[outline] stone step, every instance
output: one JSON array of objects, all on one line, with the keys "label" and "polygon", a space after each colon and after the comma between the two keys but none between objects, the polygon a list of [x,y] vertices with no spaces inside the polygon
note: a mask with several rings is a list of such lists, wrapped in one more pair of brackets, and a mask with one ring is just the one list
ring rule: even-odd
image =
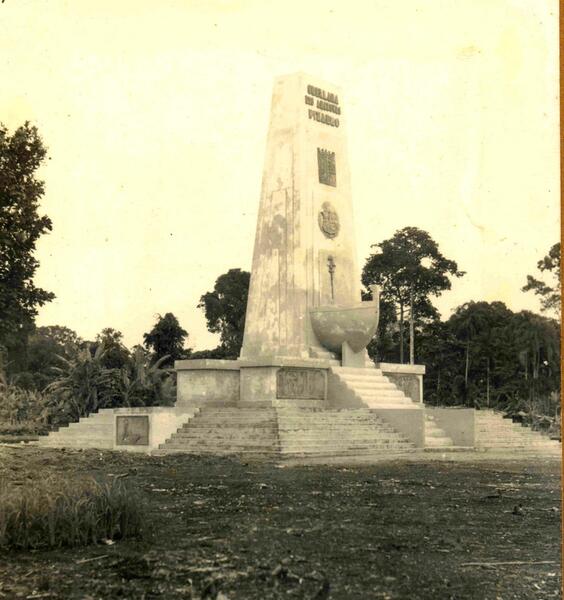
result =
[{"label": "stone step", "polygon": [[344,377],[340,377],[340,381],[350,386],[357,387],[369,388],[378,389],[395,389],[396,387],[393,383],[388,380],[384,378],[360,378]]},{"label": "stone step", "polygon": [[382,399],[405,400],[412,402],[410,398],[408,398],[399,390],[395,389],[385,390],[363,389],[359,389],[355,387],[349,387],[356,395],[363,398],[376,399]]},{"label": "stone step", "polygon": [[286,422],[297,422],[318,423],[322,422],[335,423],[383,423],[382,419],[374,412],[358,414],[346,415],[348,414],[338,414],[334,415],[321,413],[317,415],[305,414],[283,414],[279,415],[279,420]]},{"label": "stone step", "polygon": [[370,385],[378,387],[395,387],[393,383],[385,377],[381,376],[371,376],[373,377],[363,376],[344,375],[340,376],[341,380],[354,385],[364,386],[368,386]]},{"label": "stone step", "polygon": [[306,436],[295,438],[289,438],[281,437],[280,440],[281,444],[323,444],[327,443],[332,444],[354,444],[358,443],[362,444],[369,443],[382,443],[386,444],[403,443],[408,443],[407,439],[400,434],[393,436],[366,436],[355,438],[344,438],[336,439],[333,437],[328,437],[322,438]]},{"label": "stone step", "polygon": [[439,429],[433,430],[431,430],[425,429],[425,437],[432,438],[447,438],[449,437],[444,430]]},{"label": "stone step", "polygon": [[327,429],[325,428],[338,429],[342,428],[348,430],[352,429],[365,430],[385,430],[391,427],[388,423],[381,420],[362,420],[360,419],[348,421],[339,419],[332,420],[328,419],[316,420],[293,418],[292,419],[280,418],[278,425],[278,430],[287,429],[301,429],[305,428],[312,429]]},{"label": "stone step", "polygon": [[496,438],[494,437],[510,437],[526,439],[537,439],[540,437],[546,437],[541,435],[534,432],[518,431],[506,431],[498,432],[500,431],[493,432],[481,430],[477,430],[475,434],[485,438],[488,437]]},{"label": "stone step", "polygon": [[476,434],[480,434],[491,437],[502,436],[533,437],[531,438],[544,437],[539,433],[524,429],[513,429],[493,430],[476,427],[475,430]]},{"label": "stone step", "polygon": [[274,458],[279,456],[279,451],[271,449],[263,450],[250,450],[240,449],[236,450],[227,448],[204,448],[200,449],[182,448],[171,448],[160,445],[158,449],[151,453],[156,455],[177,454],[206,455],[233,456],[241,456],[247,458]]},{"label": "stone step", "polygon": [[86,422],[77,423],[73,423],[67,428],[63,431],[69,432],[82,431],[86,430],[97,431],[113,431],[113,422],[103,423],[95,421],[90,422],[86,421]]},{"label": "stone step", "polygon": [[197,429],[222,429],[245,430],[270,431],[276,429],[277,424],[276,420],[260,422],[247,422],[235,420],[223,419],[219,419],[215,420],[211,419],[197,419],[197,418],[183,424],[182,427],[187,427]]},{"label": "stone step", "polygon": [[324,418],[331,419],[349,419],[353,420],[362,419],[379,419],[378,415],[372,410],[366,407],[361,409],[327,410],[319,410],[315,411],[305,410],[280,409],[278,413],[279,417],[287,418],[296,417],[303,417],[307,419],[320,419]]},{"label": "stone step", "polygon": [[202,441],[206,443],[214,443],[218,441],[229,443],[240,443],[248,442],[249,444],[264,443],[270,443],[278,437],[274,436],[252,436],[246,435],[236,436],[222,435],[218,434],[214,435],[208,435],[202,436],[188,432],[175,434],[168,440],[174,440],[180,443],[189,443],[193,441]]},{"label": "stone step", "polygon": [[256,418],[258,417],[251,418],[242,416],[220,415],[214,415],[204,414],[201,416],[197,416],[192,419],[191,422],[196,423],[204,423],[208,422],[213,423],[229,423],[246,425],[267,425],[276,422],[276,418],[271,416],[266,416],[262,418]]},{"label": "stone step", "polygon": [[379,423],[353,424],[328,422],[320,423],[309,423],[299,422],[291,423],[283,421],[278,426],[278,432],[297,432],[305,430],[317,432],[329,431],[333,433],[341,431],[360,434],[365,432],[376,433],[383,433],[396,431],[393,427],[387,424]]},{"label": "stone step", "polygon": [[404,441],[405,437],[399,434],[394,433],[383,435],[341,436],[343,437],[336,438],[330,435],[322,436],[314,436],[309,434],[309,432],[303,435],[295,436],[289,436],[281,435],[279,438],[281,442],[290,443],[297,443],[302,441],[313,442],[322,442],[335,443],[344,442],[348,443],[353,442],[360,442],[385,440],[389,442],[396,441]]},{"label": "stone step", "polygon": [[412,445],[405,441],[389,442],[384,441],[355,442],[330,443],[308,442],[291,444],[283,443],[280,444],[280,448],[285,449],[301,450],[306,451],[318,448],[342,449],[358,447],[388,448],[407,447],[411,447]]},{"label": "stone step", "polygon": [[490,444],[480,444],[476,447],[482,448],[487,447],[499,447],[504,448],[513,447],[528,448],[532,450],[554,450],[557,452],[561,453],[562,449],[560,445],[556,446],[548,444],[514,444],[510,446],[501,444],[500,445]]},{"label": "stone step", "polygon": [[359,396],[363,398],[386,399],[403,399],[411,401],[401,391],[396,389],[376,390],[372,388],[368,389],[364,389],[355,387],[350,388]]},{"label": "stone step", "polygon": [[365,448],[382,449],[413,447],[413,445],[407,442],[386,443],[385,441],[375,441],[371,442],[345,443],[333,444],[329,443],[325,444],[315,443],[293,444],[281,444],[280,447],[283,450],[292,450],[297,451],[301,450],[305,452],[323,448],[338,450],[339,449]]},{"label": "stone step", "polygon": [[370,374],[376,374],[382,377],[382,371],[374,366],[370,367],[345,367],[341,366],[339,367],[332,367],[332,371],[337,374],[351,374],[355,375]]},{"label": "stone step", "polygon": [[370,403],[388,403],[409,404],[413,404],[412,400],[402,395],[381,394],[371,394],[365,393],[363,394],[356,392],[356,395],[365,402]]},{"label": "stone step", "polygon": [[251,444],[234,444],[230,443],[222,444],[192,444],[168,442],[163,445],[159,446],[159,448],[174,450],[181,450],[197,452],[202,452],[206,451],[211,452],[230,452],[234,453],[254,451],[255,452],[273,452],[278,449],[278,445],[272,444],[255,445]]},{"label": "stone step", "polygon": [[400,456],[409,454],[415,452],[415,448],[405,447],[406,448],[388,449],[362,449],[340,450],[333,451],[329,450],[312,451],[308,452],[292,451],[286,451],[282,453],[284,458],[310,458],[314,457],[325,458],[337,458],[353,456],[371,456],[378,458],[393,456]]},{"label": "stone step", "polygon": [[509,439],[504,440],[500,439],[492,439],[476,438],[476,444],[481,445],[506,445],[510,444],[535,446],[556,447],[561,447],[561,444],[559,442],[555,442],[551,440],[543,440],[545,439],[537,440]]},{"label": "stone step", "polygon": [[426,435],[425,442],[425,446],[449,446],[454,444],[451,438],[443,435],[444,436],[433,436],[427,437]]}]

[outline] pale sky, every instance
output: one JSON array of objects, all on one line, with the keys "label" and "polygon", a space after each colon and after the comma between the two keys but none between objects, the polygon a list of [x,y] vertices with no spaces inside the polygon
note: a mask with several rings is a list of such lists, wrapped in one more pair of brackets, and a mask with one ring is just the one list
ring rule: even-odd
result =
[{"label": "pale sky", "polygon": [[207,332],[202,310],[195,308],[200,298],[228,268],[250,269],[273,79],[280,75],[302,70],[343,87],[348,139],[359,261],[362,266],[373,245],[406,225],[427,229],[445,255],[467,272],[437,303],[445,317],[466,300],[503,300],[514,310],[539,308],[533,295],[519,292],[528,275],[559,236],[558,3],[552,0],[287,0],[283,2],[190,0],[5,0],[0,6],[0,121],[13,129],[27,119],[38,126],[51,158],[41,172],[47,190],[41,209],[53,219],[53,232],[40,240],[37,255],[41,264],[35,283],[57,294],[56,300],[40,310],[38,325],[63,324],[90,340],[105,326],[122,330],[127,346],[140,343],[159,313],[173,312],[190,334],[189,345],[198,349],[215,347],[217,338]]}]

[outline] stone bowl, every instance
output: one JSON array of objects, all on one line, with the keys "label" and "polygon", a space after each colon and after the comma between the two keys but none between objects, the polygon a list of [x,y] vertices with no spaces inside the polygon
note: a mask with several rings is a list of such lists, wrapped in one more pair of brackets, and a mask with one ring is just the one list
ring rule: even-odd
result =
[{"label": "stone bowl", "polygon": [[321,306],[310,309],[309,313],[313,330],[321,345],[332,352],[340,354],[342,350],[342,345],[346,340],[352,350],[357,353],[364,349],[374,336],[378,325],[379,317],[379,295],[377,288],[373,290],[373,300],[361,302],[353,306],[333,305]]}]

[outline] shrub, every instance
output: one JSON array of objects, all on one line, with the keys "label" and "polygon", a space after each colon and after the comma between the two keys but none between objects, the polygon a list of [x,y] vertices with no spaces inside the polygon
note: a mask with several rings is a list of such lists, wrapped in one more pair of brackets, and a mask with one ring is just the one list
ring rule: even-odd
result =
[{"label": "shrub", "polygon": [[105,540],[116,540],[131,537],[140,537],[142,533],[143,517],[142,506],[138,496],[118,481],[99,483],[93,479],[75,480],[65,479],[60,476],[53,476],[44,480],[19,486],[10,485],[0,481],[0,548],[29,550],[44,548],[81,546]]},{"label": "shrub", "polygon": [[4,423],[14,427],[24,424],[35,423],[41,429],[48,417],[47,398],[43,393],[30,390],[26,390],[12,384],[7,383],[5,379],[0,378],[0,423]]},{"label": "shrub", "polygon": [[164,406],[174,404],[175,394],[174,376],[160,366],[166,357],[151,365],[149,356],[138,348],[134,351],[122,368],[105,368],[103,362],[106,352],[103,342],[92,352],[88,345],[69,360],[60,357],[61,367],[56,369],[58,377],[44,390],[49,397],[49,411],[58,424],[70,421],[77,421],[81,418],[102,408],[112,408],[124,406]]}]

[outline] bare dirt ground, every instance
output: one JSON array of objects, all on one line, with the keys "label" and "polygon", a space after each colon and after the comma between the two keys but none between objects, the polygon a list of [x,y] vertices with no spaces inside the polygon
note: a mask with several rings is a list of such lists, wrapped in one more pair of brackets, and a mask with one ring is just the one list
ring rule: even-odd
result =
[{"label": "bare dirt ground", "polygon": [[144,541],[126,541],[75,549],[30,552],[0,552],[0,598],[120,598],[135,599],[168,598],[253,599],[283,598],[348,599],[544,599],[561,598],[560,537],[560,462],[556,458],[541,459],[438,461],[434,460],[392,461],[369,465],[292,466],[240,461],[235,459],[186,456],[147,456],[95,451],[74,451],[0,446],[0,477],[20,484],[56,472],[71,476],[118,477],[140,493],[146,504],[148,532]]}]

